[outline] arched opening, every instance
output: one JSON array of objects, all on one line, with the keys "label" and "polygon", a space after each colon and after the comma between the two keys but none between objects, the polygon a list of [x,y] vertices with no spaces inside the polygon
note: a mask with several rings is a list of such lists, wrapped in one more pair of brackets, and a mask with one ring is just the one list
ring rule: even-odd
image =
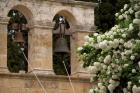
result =
[{"label": "arched opening", "polygon": [[[29,25],[29,26],[33,24],[33,20],[32,20],[34,16],[33,17],[32,11],[29,11],[31,10],[27,7],[23,5],[19,5],[21,4],[17,5],[11,8],[14,10],[20,11],[20,13],[24,15],[24,16],[28,22],[27,24]],[[9,9],[9,11],[10,11],[10,10]]]},{"label": "arched opening", "polygon": [[[15,9],[11,9],[8,14],[8,18],[9,16],[10,18],[7,28],[8,29],[7,38],[7,65],[10,72],[18,73],[18,72],[22,70],[23,71],[27,72],[28,70],[28,64],[25,57],[26,56],[28,59],[28,33],[29,29],[27,25],[28,24],[27,20],[23,14],[19,11]],[[24,55],[25,53],[25,56]]]},{"label": "arched opening", "polygon": [[[70,35],[69,28],[70,30],[70,25],[68,21],[63,15],[57,14],[56,14],[53,19],[53,20],[55,23],[53,31],[53,68],[56,75],[65,75],[69,74],[70,76],[71,72],[71,66],[70,59],[71,61],[70,49],[71,51],[70,44]],[[61,20],[64,19],[64,21]],[[66,69],[65,67],[66,65]],[[67,72],[68,70],[68,74]],[[61,23],[62,22],[64,23]],[[68,51],[70,52],[67,52]]]},{"label": "arched opening", "polygon": [[60,11],[56,14],[54,18],[58,15],[60,15],[64,16],[67,20],[70,26],[71,26],[70,29],[71,29],[73,25],[77,25],[77,21],[73,14],[70,12],[66,10],[62,10]]}]

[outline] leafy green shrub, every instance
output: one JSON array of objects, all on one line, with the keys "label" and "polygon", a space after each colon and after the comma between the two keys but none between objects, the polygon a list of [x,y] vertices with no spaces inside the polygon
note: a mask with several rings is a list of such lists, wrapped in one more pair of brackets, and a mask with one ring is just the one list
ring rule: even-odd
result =
[{"label": "leafy green shrub", "polygon": [[130,0],[131,4],[125,4],[123,8],[119,12],[115,14],[118,24],[117,24],[108,31],[103,34],[95,33],[93,35],[85,37],[85,44],[81,47],[77,48],[80,55],[80,58],[84,61],[84,65],[83,66],[88,69],[92,76],[91,78],[91,82],[98,82],[98,84],[95,88],[91,89],[90,89],[89,93],[140,93],[140,1],[138,0]]}]

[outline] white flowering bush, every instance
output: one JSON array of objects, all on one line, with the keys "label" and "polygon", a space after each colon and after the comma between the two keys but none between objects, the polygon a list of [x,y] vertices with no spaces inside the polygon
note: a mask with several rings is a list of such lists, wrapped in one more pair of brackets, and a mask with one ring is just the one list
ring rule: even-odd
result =
[{"label": "white flowering bush", "polygon": [[118,24],[113,27],[108,31],[103,34],[95,33],[93,35],[87,36],[85,38],[85,44],[81,47],[77,48],[80,55],[80,57],[84,62],[83,67],[88,68],[88,69],[92,76],[91,78],[91,82],[98,82],[97,86],[92,89],[90,89],[89,93],[140,93],[140,0],[130,0],[131,4],[125,4],[123,9],[120,10],[120,12],[115,14]]}]

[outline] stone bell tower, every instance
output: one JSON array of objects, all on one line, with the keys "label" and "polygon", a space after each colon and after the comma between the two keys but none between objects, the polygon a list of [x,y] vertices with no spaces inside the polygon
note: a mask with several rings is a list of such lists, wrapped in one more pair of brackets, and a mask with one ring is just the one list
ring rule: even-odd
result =
[{"label": "stone bell tower", "polygon": [[[89,89],[91,88],[91,84],[88,77],[89,76],[88,72],[83,69],[80,65],[82,64],[77,53],[77,48],[82,45],[85,41],[84,40],[84,36],[89,35],[87,34],[95,32],[94,17],[94,9],[96,4],[89,2],[78,1],[72,0],[0,0],[0,93],[56,93],[54,92],[61,93],[88,93]],[[26,56],[28,63],[28,69],[26,73],[14,73],[9,69],[8,65],[9,55],[15,58],[16,52],[9,53],[9,43],[9,32],[8,34],[9,29],[12,30],[12,33],[18,31],[23,34],[25,30],[18,29],[18,30],[12,27],[8,26],[11,25],[11,16],[9,16],[9,13],[13,13],[17,11],[19,16],[23,15],[26,20],[26,25],[28,29],[27,35],[25,36],[29,38],[25,40],[28,47],[26,47]],[[54,24],[54,18],[58,16],[63,16],[67,20],[68,26],[65,35],[68,36],[69,59],[70,67],[70,77],[62,75],[58,75],[55,73],[53,65],[54,65],[54,43],[56,39],[52,38],[59,33],[58,29],[54,30],[54,25],[55,27],[56,21]],[[19,64],[25,61],[13,60]],[[10,43],[14,44],[16,43],[10,40]],[[19,22],[21,26],[22,25],[20,20]],[[14,20],[13,23],[17,23]],[[21,57],[18,58],[21,60]],[[12,38],[15,39],[15,37]],[[18,51],[20,53],[22,52]],[[71,82],[70,80],[71,77]]]},{"label": "stone bell tower", "polygon": [[97,4],[91,3],[72,0],[40,0],[11,0],[5,3],[4,0],[0,1],[1,5],[0,14],[0,43],[1,41],[0,50],[0,72],[10,73],[8,72],[7,63],[7,25],[9,21],[9,17],[7,17],[8,12],[12,9],[18,10],[19,11],[24,15],[28,22],[28,26],[30,31],[28,33],[28,62],[29,60],[28,68],[28,72],[33,72],[44,74],[54,74],[53,67],[53,37],[52,39],[54,23],[53,22],[53,18],[58,14],[64,16],[67,20],[69,22],[70,28],[67,33],[70,33],[70,52],[71,52],[70,56],[71,76],[77,76],[86,75],[87,73],[86,71],[81,68],[79,58],[77,52],[77,48],[83,44],[84,42],[84,36],[89,34],[90,33],[94,32],[94,8]]}]

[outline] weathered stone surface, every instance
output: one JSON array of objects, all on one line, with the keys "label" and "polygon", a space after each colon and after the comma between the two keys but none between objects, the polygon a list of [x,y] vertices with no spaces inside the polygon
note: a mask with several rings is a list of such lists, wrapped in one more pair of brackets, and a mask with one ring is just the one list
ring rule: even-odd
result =
[{"label": "weathered stone surface", "polygon": [[7,25],[8,21],[7,23],[5,19],[4,21],[5,18],[0,20],[3,20],[3,22],[0,21],[0,72],[8,72],[7,67]]},{"label": "weathered stone surface", "polygon": [[[8,74],[0,73],[0,93],[46,93],[42,88],[43,87],[47,92],[48,93],[73,93],[72,88],[68,79],[68,77],[64,76],[53,76],[39,75],[37,74],[38,77],[41,82],[42,86],[42,87],[41,87],[33,74],[10,74],[10,73]],[[91,88],[91,84],[89,83],[89,79],[81,78],[77,78],[71,77],[72,82],[74,89],[76,93],[88,93],[89,88]]]},{"label": "weathered stone surface", "polygon": [[33,69],[39,69],[41,70],[52,69],[52,33],[51,29],[43,29],[36,28],[32,29],[29,35],[30,35],[29,38],[29,56],[28,56],[30,64],[31,65]]},{"label": "weathered stone surface", "polygon": [[[75,76],[72,78],[72,82],[76,91],[76,93],[88,93],[88,90],[91,86],[88,80],[81,77],[86,77],[89,75],[88,74],[84,69],[80,67],[81,61],[80,63],[79,58],[77,52],[77,48],[83,44],[84,42],[84,36],[87,35],[92,32],[91,29],[94,28],[94,10],[95,4],[76,1],[72,0],[68,2],[67,1],[69,0],[63,0],[63,3],[58,0],[8,0],[7,2],[3,2],[6,0],[0,0],[0,6],[1,4],[0,11],[0,93],[44,93],[36,79],[31,75],[34,73],[38,74],[45,89],[47,89],[48,93],[71,93],[73,92],[70,84],[67,78],[63,76],[59,76],[53,75],[54,76],[49,76],[50,74],[54,74],[53,71],[53,41],[52,37],[53,33],[53,26],[54,26],[53,22],[52,22],[55,15],[58,14],[64,16],[68,21],[70,25],[70,29],[68,34],[71,35],[70,43],[71,55],[71,76]],[[6,16],[11,9],[15,9],[21,12],[26,18],[28,22],[28,25],[30,30],[28,36],[28,62],[29,62],[28,66],[29,72],[33,72],[33,73],[27,74],[22,73],[16,74],[8,74],[7,66],[7,25],[10,19]],[[7,74],[2,74],[6,72]]]},{"label": "weathered stone surface", "polygon": [[2,8],[1,6],[0,13],[1,11],[0,18],[0,40],[1,44],[0,49],[0,67],[6,67],[7,61],[7,34],[6,30],[7,30],[8,17],[7,16],[8,12],[12,9],[15,9],[21,12],[26,18],[27,19],[30,30],[29,35],[29,42],[28,40],[29,46],[28,56],[29,64],[29,71],[43,72],[43,74],[45,70],[48,74],[51,70],[53,74],[52,60],[53,62],[52,54],[53,56],[52,45],[53,23],[52,21],[55,15],[58,14],[63,15],[69,22],[71,27],[71,31],[70,29],[72,35],[71,40],[71,71],[72,73],[76,73],[81,70],[80,69],[79,65],[81,64],[78,59],[78,55],[76,53],[76,48],[82,44],[83,44],[84,40],[83,39],[85,35],[89,34],[90,30],[94,27],[94,10],[95,4],[76,1],[68,2],[60,2],[56,0],[40,0],[42,1],[36,0],[37,1],[29,0],[20,0],[22,1],[14,0],[7,1],[9,2],[0,1]]}]

